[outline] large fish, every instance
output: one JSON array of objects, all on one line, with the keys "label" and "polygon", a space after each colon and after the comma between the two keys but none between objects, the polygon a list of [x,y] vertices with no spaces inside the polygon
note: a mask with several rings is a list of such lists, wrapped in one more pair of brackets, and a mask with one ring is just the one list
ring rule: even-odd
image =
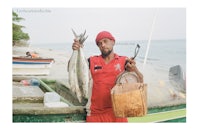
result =
[{"label": "large fish", "polygon": [[[74,50],[72,54],[68,64],[69,80],[70,88],[72,92],[76,95],[79,102],[84,104],[87,102],[88,96],[88,91],[92,86],[92,79],[91,74],[89,69],[88,60],[85,58],[82,46],[79,50]],[[86,37],[84,37],[86,32],[86,31],[82,34],[78,35],[75,33],[73,29],[72,30],[76,39],[78,39],[81,45],[82,44],[83,46],[83,42],[88,38]]]}]

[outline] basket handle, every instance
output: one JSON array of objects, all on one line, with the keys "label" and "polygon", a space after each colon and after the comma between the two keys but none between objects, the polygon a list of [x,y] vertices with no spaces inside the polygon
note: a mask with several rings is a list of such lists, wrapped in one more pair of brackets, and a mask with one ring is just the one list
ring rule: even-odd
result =
[{"label": "basket handle", "polygon": [[[135,72],[130,72],[126,71],[122,72],[119,76],[118,74],[118,77],[116,81],[117,84],[119,80],[120,81],[122,77],[125,77],[123,76],[129,73],[134,74],[134,75],[136,78],[138,83],[140,83],[141,82],[138,76]],[[128,83],[128,81],[125,82]]]}]

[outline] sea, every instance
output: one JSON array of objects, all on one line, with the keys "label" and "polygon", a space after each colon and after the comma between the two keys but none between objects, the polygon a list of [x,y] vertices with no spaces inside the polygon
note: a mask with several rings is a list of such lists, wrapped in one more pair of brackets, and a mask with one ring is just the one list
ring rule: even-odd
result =
[{"label": "sea", "polygon": [[[135,41],[117,41],[114,47],[114,52],[120,55],[129,57],[133,57],[135,54],[135,50],[138,43],[140,47],[137,55],[135,59],[136,62],[140,63],[144,67],[147,65],[151,65],[156,68],[165,70],[169,70],[169,68],[176,65],[180,65],[182,67],[183,71],[186,71],[186,40],[153,40],[149,43],[148,42],[147,40],[139,40]],[[30,45],[33,47],[49,49],[56,50],[65,51],[70,54],[72,53],[72,43],[74,42],[67,42],[65,43],[56,43],[40,44],[36,44]],[[89,57],[95,55],[100,55],[100,53],[99,49],[95,43],[96,42],[88,42],[86,41],[83,48],[86,57]],[[149,44],[149,48],[147,53],[147,45]],[[145,60],[145,56],[146,58],[146,63]]]}]

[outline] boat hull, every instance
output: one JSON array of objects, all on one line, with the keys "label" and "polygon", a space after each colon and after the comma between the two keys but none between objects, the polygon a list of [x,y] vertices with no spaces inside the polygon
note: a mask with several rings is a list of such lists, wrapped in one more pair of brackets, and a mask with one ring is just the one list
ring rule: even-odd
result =
[{"label": "boat hull", "polygon": [[50,58],[36,58],[38,59],[31,58],[27,58],[13,57],[13,75],[49,75],[50,73],[50,69],[52,65],[54,60]]}]

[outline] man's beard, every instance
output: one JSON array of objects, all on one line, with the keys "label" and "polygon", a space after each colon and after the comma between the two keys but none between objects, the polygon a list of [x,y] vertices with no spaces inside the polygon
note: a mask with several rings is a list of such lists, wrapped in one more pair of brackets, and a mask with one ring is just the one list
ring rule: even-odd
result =
[{"label": "man's beard", "polygon": [[110,53],[114,50],[112,49],[106,52],[102,51],[101,54],[102,52],[102,57],[106,57],[110,55]]}]

